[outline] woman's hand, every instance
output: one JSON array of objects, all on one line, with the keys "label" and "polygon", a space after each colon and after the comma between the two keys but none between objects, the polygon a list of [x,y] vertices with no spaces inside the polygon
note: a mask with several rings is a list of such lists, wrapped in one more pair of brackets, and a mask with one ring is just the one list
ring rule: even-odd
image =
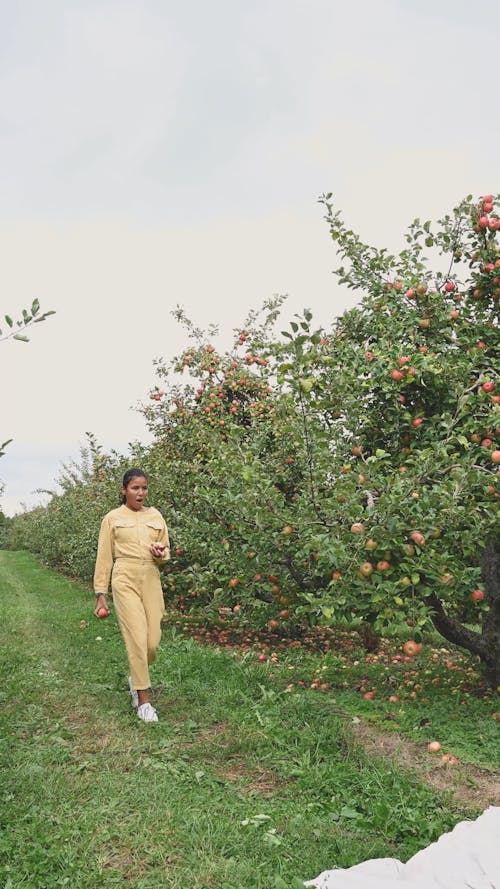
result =
[{"label": "woman's hand", "polygon": [[103,593],[96,597],[96,606],[94,610],[94,616],[98,617],[100,616],[98,612],[103,608],[109,611],[107,604],[107,599],[106,594]]},{"label": "woman's hand", "polygon": [[164,554],[165,549],[165,545],[163,545],[158,543],[154,543],[150,545],[150,550],[152,554],[155,558],[162,558]]}]

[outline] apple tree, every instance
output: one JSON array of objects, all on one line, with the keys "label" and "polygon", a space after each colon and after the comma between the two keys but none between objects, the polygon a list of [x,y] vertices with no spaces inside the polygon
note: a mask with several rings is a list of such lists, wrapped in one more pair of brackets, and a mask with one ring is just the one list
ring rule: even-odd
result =
[{"label": "apple tree", "polygon": [[[469,197],[436,225],[415,220],[408,230],[406,247],[397,257],[364,244],[343,222],[327,195],[323,198],[328,224],[343,263],[337,273],[342,283],[363,293],[358,307],[345,313],[327,330],[315,329],[310,311],[295,319],[279,338],[271,333],[280,305],[270,305],[262,324],[253,316],[236,334],[232,349],[221,356],[204,333],[187,324],[194,344],[169,366],[158,362],[159,381],[144,412],[156,440],[148,456],[153,475],[162,479],[160,495],[174,530],[174,554],[166,586],[185,609],[192,600],[238,610],[238,619],[281,626],[286,633],[304,621],[355,623],[369,633],[410,631],[417,639],[430,621],[445,638],[480,656],[489,683],[499,685],[500,619],[499,552],[496,524],[498,512],[498,415],[498,298],[500,294],[500,257],[495,239],[500,222],[487,195],[478,204]],[[170,382],[172,371],[189,373],[190,383]]]},{"label": "apple tree", "polygon": [[[335,483],[341,505],[337,517],[344,533],[348,527],[356,542],[348,551],[358,553],[358,565],[343,565],[351,602],[354,591],[359,598],[355,607],[379,628],[396,622],[403,617],[418,629],[429,619],[445,638],[480,656],[487,679],[494,687],[500,685],[500,544],[498,532],[498,487],[500,395],[498,380],[499,339],[500,251],[497,241],[500,219],[494,211],[495,201],[489,194],[476,203],[469,197],[437,224],[438,228],[417,219],[409,228],[406,248],[397,257],[364,244],[346,227],[327,194],[323,199],[329,228],[343,262],[337,272],[342,283],[363,292],[360,306],[339,319],[330,337],[330,361],[320,369],[311,392],[320,410],[334,399],[339,408],[332,432],[334,463],[344,462]],[[433,272],[426,251],[441,268]]]}]

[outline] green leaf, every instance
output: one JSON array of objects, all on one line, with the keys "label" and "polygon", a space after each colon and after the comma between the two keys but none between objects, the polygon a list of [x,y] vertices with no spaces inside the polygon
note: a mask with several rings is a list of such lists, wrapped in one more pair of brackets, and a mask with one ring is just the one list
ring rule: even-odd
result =
[{"label": "green leaf", "polygon": [[341,817],[351,819],[357,819],[360,817],[360,813],[356,810],[348,806],[343,806],[340,811]]},{"label": "green leaf", "polygon": [[265,832],[263,836],[263,842],[269,845],[278,846],[282,845],[282,839],[276,835],[276,828],[272,828],[271,830]]},{"label": "green leaf", "polygon": [[15,334],[13,337],[14,340],[16,340],[24,342],[29,342],[29,338],[27,336],[20,334]]},{"label": "green leaf", "polygon": [[12,328],[14,323],[12,318],[10,316],[6,315],[5,316],[5,320],[9,327]]}]

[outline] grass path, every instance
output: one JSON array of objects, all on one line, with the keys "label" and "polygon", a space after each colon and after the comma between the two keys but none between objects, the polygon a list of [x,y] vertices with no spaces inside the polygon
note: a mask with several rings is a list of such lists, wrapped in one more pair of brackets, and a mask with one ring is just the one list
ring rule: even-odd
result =
[{"label": "grass path", "polygon": [[92,596],[82,587],[40,566],[29,554],[0,552],[0,657],[2,666],[0,733],[0,884],[3,889],[32,889],[117,887],[191,889],[293,889],[326,868],[349,866],[367,858],[393,856],[405,860],[460,820],[465,812],[449,796],[431,789],[390,759],[368,758],[344,719],[336,714],[329,697],[308,693],[287,695],[250,660],[200,646],[174,633],[165,637],[153,674],[161,723],[149,727],[137,720],[128,700],[123,648],[114,617],[99,622],[92,617]]}]

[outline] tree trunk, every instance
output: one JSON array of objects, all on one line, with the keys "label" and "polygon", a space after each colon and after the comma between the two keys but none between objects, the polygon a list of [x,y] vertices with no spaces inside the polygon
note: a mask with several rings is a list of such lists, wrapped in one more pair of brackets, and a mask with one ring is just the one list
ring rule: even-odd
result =
[{"label": "tree trunk", "polygon": [[486,591],[486,600],[490,609],[484,613],[481,632],[473,631],[446,613],[438,596],[434,592],[427,598],[427,603],[432,609],[431,619],[438,632],[448,641],[461,647],[479,656],[483,667],[485,680],[488,686],[500,692],[500,544],[495,541],[489,541],[483,554],[482,563],[483,578]]},{"label": "tree trunk", "polygon": [[485,677],[488,685],[500,692],[500,541],[489,541],[483,554],[482,565],[483,578],[487,594],[487,600],[490,607],[483,617],[482,636],[486,645],[487,655],[484,659],[485,665]]}]

